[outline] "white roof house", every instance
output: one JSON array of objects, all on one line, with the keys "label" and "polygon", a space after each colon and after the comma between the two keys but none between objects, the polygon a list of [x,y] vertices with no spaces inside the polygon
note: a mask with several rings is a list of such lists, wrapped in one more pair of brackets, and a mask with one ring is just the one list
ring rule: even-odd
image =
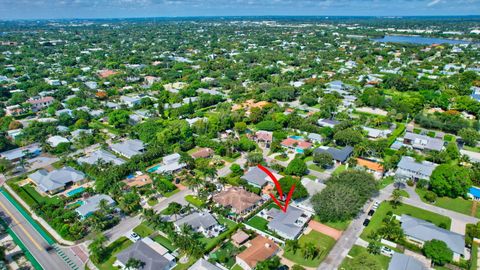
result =
[{"label": "white roof house", "polygon": [[46,140],[49,145],[53,147],[57,147],[59,144],[63,143],[67,143],[71,142],[66,138],[61,136],[56,135],[51,137]]}]

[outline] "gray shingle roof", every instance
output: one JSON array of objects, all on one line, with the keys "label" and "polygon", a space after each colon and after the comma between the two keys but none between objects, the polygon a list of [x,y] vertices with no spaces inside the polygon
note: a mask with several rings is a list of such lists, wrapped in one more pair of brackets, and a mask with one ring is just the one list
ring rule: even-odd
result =
[{"label": "gray shingle roof", "polygon": [[416,162],[414,158],[407,156],[403,156],[397,166],[396,174],[402,176],[412,178],[425,179],[429,179],[437,164],[428,161]]},{"label": "gray shingle roof", "polygon": [[433,138],[425,135],[422,135],[410,132],[407,132],[404,137],[404,139],[411,141],[411,145],[415,148],[419,149],[423,149],[441,151],[443,147],[444,143],[443,140],[437,138]]},{"label": "gray shingle roof", "polygon": [[201,258],[191,266],[188,270],[220,270],[222,269],[213,264],[202,258]]},{"label": "gray shingle roof", "polygon": [[184,225],[188,225],[192,227],[192,229],[196,230],[200,228],[205,228],[205,229],[209,228],[218,224],[218,223],[215,219],[210,213],[206,212],[195,212],[182,218],[174,222],[178,227],[182,227]]},{"label": "gray shingle roof", "polygon": [[414,257],[395,252],[390,262],[388,270],[427,270],[427,269],[420,261],[415,258]]},{"label": "gray shingle roof", "polygon": [[422,241],[429,241],[435,239],[440,240],[446,243],[449,248],[454,252],[458,254],[464,254],[465,244],[464,237],[457,233],[452,232],[448,230],[440,228],[429,222],[406,215],[402,215],[401,220],[402,223],[401,226],[405,233],[405,235],[418,239]]},{"label": "gray shingle roof", "polygon": [[297,224],[296,222],[301,216],[304,212],[296,207],[290,206],[286,213],[278,209],[273,208],[269,210],[268,215],[274,218],[269,222],[268,227],[270,229],[288,237],[290,239],[294,239],[299,235],[303,228],[303,224],[301,225]]},{"label": "gray shingle roof", "polygon": [[141,154],[144,149],[144,145],[142,141],[136,139],[134,140],[127,140],[127,141],[111,145],[111,149],[116,152],[119,153],[124,156],[130,158],[135,155]]},{"label": "gray shingle roof", "polygon": [[11,161],[16,160],[22,158],[28,153],[35,153],[37,154],[41,152],[41,147],[39,143],[35,143],[30,145],[23,147],[10,150],[0,153],[0,157],[4,158]]},{"label": "gray shingle roof", "polygon": [[65,167],[60,169],[49,172],[43,169],[37,171],[33,173],[28,176],[37,186],[41,190],[44,192],[48,192],[63,187],[69,183],[75,183],[81,181],[85,179],[85,174],[82,172],[74,169],[70,167]]},{"label": "gray shingle roof", "polygon": [[83,205],[82,205],[75,210],[80,216],[85,217],[86,217],[98,210],[99,210],[99,205],[101,200],[106,200],[108,205],[112,205],[116,202],[109,196],[104,194],[99,194],[91,197],[85,200],[84,199]]},{"label": "gray shingle roof", "polygon": [[[267,174],[263,171],[257,167],[250,167],[248,171],[241,178],[252,184],[260,186],[264,186],[268,181],[266,180]],[[273,173],[278,173],[275,171],[270,169],[270,168],[266,168],[268,169]]]},{"label": "gray shingle roof", "polygon": [[108,163],[111,162],[115,165],[120,165],[126,162],[113,154],[102,149],[100,149],[94,152],[93,152],[88,156],[79,158],[78,161],[80,163],[86,163],[92,165],[96,164],[99,160],[103,160],[103,161]]},{"label": "gray shingle roof", "polygon": [[130,258],[134,258],[141,261],[145,264],[141,270],[165,270],[170,269],[174,264],[166,258],[151,247],[145,242],[146,238],[141,240],[136,242],[131,246],[127,249],[117,254],[117,260],[121,262],[125,266]]},{"label": "gray shingle roof", "polygon": [[338,161],[340,162],[344,162],[350,157],[353,152],[354,147],[348,146],[343,147],[345,148],[339,149],[331,147],[320,147],[314,150],[314,152],[319,153],[328,153],[332,155],[333,159]]}]

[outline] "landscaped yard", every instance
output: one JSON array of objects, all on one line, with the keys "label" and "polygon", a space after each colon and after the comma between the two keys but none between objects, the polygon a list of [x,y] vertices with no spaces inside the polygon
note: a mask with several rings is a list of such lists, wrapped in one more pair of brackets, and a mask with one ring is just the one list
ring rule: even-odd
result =
[{"label": "landscaped yard", "polygon": [[325,225],[333,228],[338,230],[342,230],[343,231],[347,229],[351,221],[351,220],[344,221],[330,222],[323,222],[319,220],[318,216],[313,216],[313,220],[317,221]]},{"label": "landscaped yard", "polygon": [[267,225],[268,225],[268,221],[265,219],[258,216],[254,216],[246,222],[244,223],[246,224],[261,231],[268,233],[271,233],[271,231],[269,231]]},{"label": "landscaped yard", "polygon": [[368,240],[368,236],[373,232],[380,228],[383,220],[389,211],[391,211],[397,215],[407,214],[413,217],[425,220],[433,223],[438,226],[445,224],[447,229],[450,229],[451,223],[451,218],[447,217],[431,212],[412,206],[407,204],[403,204],[394,209],[389,202],[382,202],[371,219],[369,224],[363,231],[360,237],[365,240]]},{"label": "landscaped yard", "polygon": [[[354,245],[348,254],[348,255],[353,258],[346,257],[342,263],[339,268],[341,270],[351,270],[358,269],[351,265],[351,263],[352,259],[358,256],[368,256],[369,254],[366,248],[360,246]],[[383,255],[369,255],[372,256],[379,262],[382,267],[382,269],[387,270],[390,262],[391,258]]]},{"label": "landscaped yard", "polygon": [[321,167],[315,164],[310,164],[309,166],[308,164],[308,169],[320,172],[324,172],[326,170]]},{"label": "landscaped yard", "polygon": [[192,195],[187,195],[186,197],[185,195],[185,200],[194,206],[198,208],[202,208],[205,204],[204,202],[197,197]]},{"label": "landscaped yard", "polygon": [[402,197],[409,198],[410,196],[406,190],[400,189],[400,194]]},{"label": "landscaped yard", "polygon": [[471,263],[470,270],[475,270],[477,269],[478,251],[478,244],[475,242],[473,242],[471,252]]},{"label": "landscaped yard", "polygon": [[333,172],[332,175],[335,175],[340,173],[346,170],[346,165],[342,165],[338,166]]},{"label": "landscaped yard", "polygon": [[[466,200],[460,197],[454,199],[449,197],[438,197],[436,201],[433,205],[446,209],[461,213],[467,215],[471,215],[473,201],[469,200]],[[422,189],[417,188],[416,191],[417,193],[424,202],[428,203],[424,198],[424,196],[427,191]],[[477,207],[477,209],[475,215],[478,218],[480,218],[480,207]]]},{"label": "landscaped yard", "polygon": [[[336,241],[332,238],[319,232],[312,230],[309,234],[303,235],[298,239],[300,247],[294,254],[291,250],[284,252],[283,256],[287,259],[291,261],[306,267],[317,267],[323,260],[328,254],[332,247],[335,245]],[[313,258],[306,258],[302,251],[302,247],[307,243],[314,243],[315,245],[320,251],[317,257]]]},{"label": "landscaped yard", "polygon": [[152,234],[154,231],[153,229],[148,226],[144,221],[143,223],[142,223],[133,229],[133,232],[137,233],[139,236],[143,238],[148,236]]},{"label": "landscaped yard", "polygon": [[115,241],[108,246],[107,248],[108,252],[110,255],[108,259],[104,263],[100,264],[96,264],[99,270],[112,270],[117,269],[119,268],[113,266],[113,262],[114,263],[116,259],[116,255],[123,250],[127,248],[132,244],[133,244],[128,238],[124,237],[121,237]]},{"label": "landscaped yard", "polygon": [[206,245],[204,250],[210,250],[214,248],[216,246],[224,239],[234,231],[238,228],[238,224],[233,221],[230,220],[222,217],[220,217],[217,219],[219,223],[224,225],[226,228],[226,230],[218,236],[214,238],[207,238],[203,237],[199,240],[202,242]]},{"label": "landscaped yard", "polygon": [[235,257],[240,251],[240,249],[234,246],[231,242],[226,242],[228,243],[223,244],[219,249],[210,255],[210,258],[216,262],[220,263],[228,268],[230,268],[234,266],[236,262]]},{"label": "landscaped yard", "polygon": [[[56,196],[52,197],[47,196],[43,196],[36,191],[35,187],[30,184],[28,184],[23,186],[18,186],[15,190],[19,189],[18,190],[17,194],[29,205],[33,207],[38,204],[40,203],[47,202],[54,203],[62,200],[60,198]],[[17,184],[12,184],[15,185]]]},{"label": "landscaped yard", "polygon": [[167,238],[161,235],[157,235],[151,239],[153,239],[153,240],[169,250],[171,252],[172,252],[176,249],[171,241]]},{"label": "landscaped yard", "polygon": [[288,156],[284,157],[281,155],[277,155],[276,154],[275,159],[281,161],[285,161],[289,160],[289,157]]},{"label": "landscaped yard", "polygon": [[379,183],[379,188],[382,189],[393,183],[394,183],[394,177],[386,177],[382,179],[381,179]]}]

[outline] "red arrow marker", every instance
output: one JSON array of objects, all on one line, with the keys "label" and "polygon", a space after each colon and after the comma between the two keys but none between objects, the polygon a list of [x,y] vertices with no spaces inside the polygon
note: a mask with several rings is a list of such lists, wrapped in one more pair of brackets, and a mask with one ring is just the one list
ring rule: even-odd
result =
[{"label": "red arrow marker", "polygon": [[[291,188],[289,192],[285,201],[285,205],[282,205],[280,201],[271,193],[269,194],[272,199],[280,208],[283,212],[286,212],[295,188],[295,183]],[[280,198],[284,197],[283,196],[283,192],[281,186],[279,182],[273,174],[266,168],[259,164],[258,167],[259,168],[264,172],[271,178],[275,185]]]}]

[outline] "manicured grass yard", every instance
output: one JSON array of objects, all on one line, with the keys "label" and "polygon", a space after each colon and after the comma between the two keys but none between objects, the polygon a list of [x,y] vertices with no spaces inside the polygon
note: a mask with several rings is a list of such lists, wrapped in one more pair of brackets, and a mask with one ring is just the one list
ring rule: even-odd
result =
[{"label": "manicured grass yard", "polygon": [[382,189],[393,183],[394,183],[394,178],[392,177],[386,177],[382,179],[381,179],[379,183],[380,190],[381,189]]},{"label": "manicured grass yard", "polygon": [[155,242],[156,242],[168,249],[171,253],[172,252],[176,249],[172,243],[168,238],[162,236],[162,235],[158,235],[152,238]]},{"label": "manicured grass yard", "polygon": [[473,242],[472,246],[471,257],[471,263],[470,270],[475,270],[477,269],[478,251],[478,244],[474,242]]},{"label": "manicured grass yard", "polygon": [[177,188],[177,189],[174,190],[170,192],[164,194],[164,196],[168,198],[168,197],[172,196],[177,193],[181,191]]},{"label": "manicured grass yard", "polygon": [[351,220],[344,221],[330,222],[323,222],[317,217],[319,216],[313,216],[313,218],[314,220],[319,222],[325,225],[333,228],[338,230],[342,230],[343,231],[347,229],[351,221]]},{"label": "manicured grass yard", "polygon": [[399,206],[395,209],[393,209],[389,202],[382,202],[371,219],[369,224],[363,231],[360,237],[365,240],[368,240],[368,236],[373,232],[380,228],[383,220],[387,214],[387,212],[391,211],[397,215],[407,214],[413,217],[425,220],[433,223],[438,226],[443,223],[445,224],[447,229],[449,229],[451,225],[451,218],[447,217],[431,212],[412,206],[407,204],[403,204]]},{"label": "manicured grass yard", "polygon": [[244,223],[259,230],[264,232],[271,233],[268,229],[267,224],[268,226],[268,221],[258,216],[254,216],[246,222]]},{"label": "manicured grass yard", "polygon": [[352,267],[351,263],[352,259],[358,256],[372,256],[379,262],[382,267],[382,269],[387,270],[390,262],[391,258],[383,255],[373,255],[369,254],[366,248],[360,246],[354,245],[348,254],[351,258],[346,257],[342,263],[339,268],[341,270],[352,270],[356,269]]},{"label": "manicured grass yard", "polygon": [[[438,197],[436,201],[433,205],[446,209],[461,213],[470,216],[473,203],[471,200],[466,200],[460,197],[453,199],[454,198],[444,197]],[[417,193],[424,202],[428,203],[424,198],[424,196],[427,191],[422,189],[417,188],[416,191]],[[480,218],[480,207],[477,207],[476,214],[474,215],[478,218]]]},{"label": "manicured grass yard", "polygon": [[148,236],[152,234],[154,231],[153,229],[148,226],[144,221],[143,223],[142,223],[133,229],[133,232],[137,233],[139,236],[143,238]]},{"label": "manicured grass yard", "polygon": [[338,166],[333,172],[332,175],[335,175],[340,173],[346,170],[346,165],[342,165]]},{"label": "manicured grass yard", "polygon": [[326,170],[321,167],[315,164],[310,164],[309,166],[308,164],[308,169],[320,172],[322,172]]},{"label": "manicured grass yard", "polygon": [[233,270],[242,270],[244,269],[237,264],[236,264],[230,269]]},{"label": "manicured grass yard", "polygon": [[[303,266],[310,267],[317,267],[323,260],[328,254],[332,247],[335,245],[336,241],[332,238],[319,232],[312,230],[309,234],[303,235],[298,240],[301,248],[294,253],[291,251],[285,251],[283,255],[285,258]],[[319,255],[313,259],[309,258],[305,258],[301,249],[305,244],[310,242],[314,243],[317,248],[320,249]]]},{"label": "manicured grass yard", "polygon": [[239,248],[235,247],[231,242],[226,242],[228,243],[223,244],[219,249],[210,255],[210,258],[222,264],[228,268],[230,268],[234,266],[236,262],[235,257],[239,252]]},{"label": "manicured grass yard", "polygon": [[279,155],[275,156],[275,159],[281,161],[286,161],[290,158],[288,156],[284,157],[281,156],[283,155]]},{"label": "manicured grass yard", "polygon": [[193,205],[194,206],[198,208],[202,208],[203,207],[205,203],[197,197],[192,195],[188,195],[186,196],[185,197],[186,201]]},{"label": "manicured grass yard", "polygon": [[409,198],[410,196],[406,190],[401,189],[400,192],[400,194],[402,197]]},{"label": "manicured grass yard", "polygon": [[104,263],[100,264],[96,264],[99,270],[112,270],[117,269],[119,268],[113,266],[113,262],[114,263],[116,259],[116,255],[127,248],[132,244],[133,244],[128,238],[124,237],[121,237],[115,241],[108,246],[107,248],[109,253],[110,253],[110,257]]}]

